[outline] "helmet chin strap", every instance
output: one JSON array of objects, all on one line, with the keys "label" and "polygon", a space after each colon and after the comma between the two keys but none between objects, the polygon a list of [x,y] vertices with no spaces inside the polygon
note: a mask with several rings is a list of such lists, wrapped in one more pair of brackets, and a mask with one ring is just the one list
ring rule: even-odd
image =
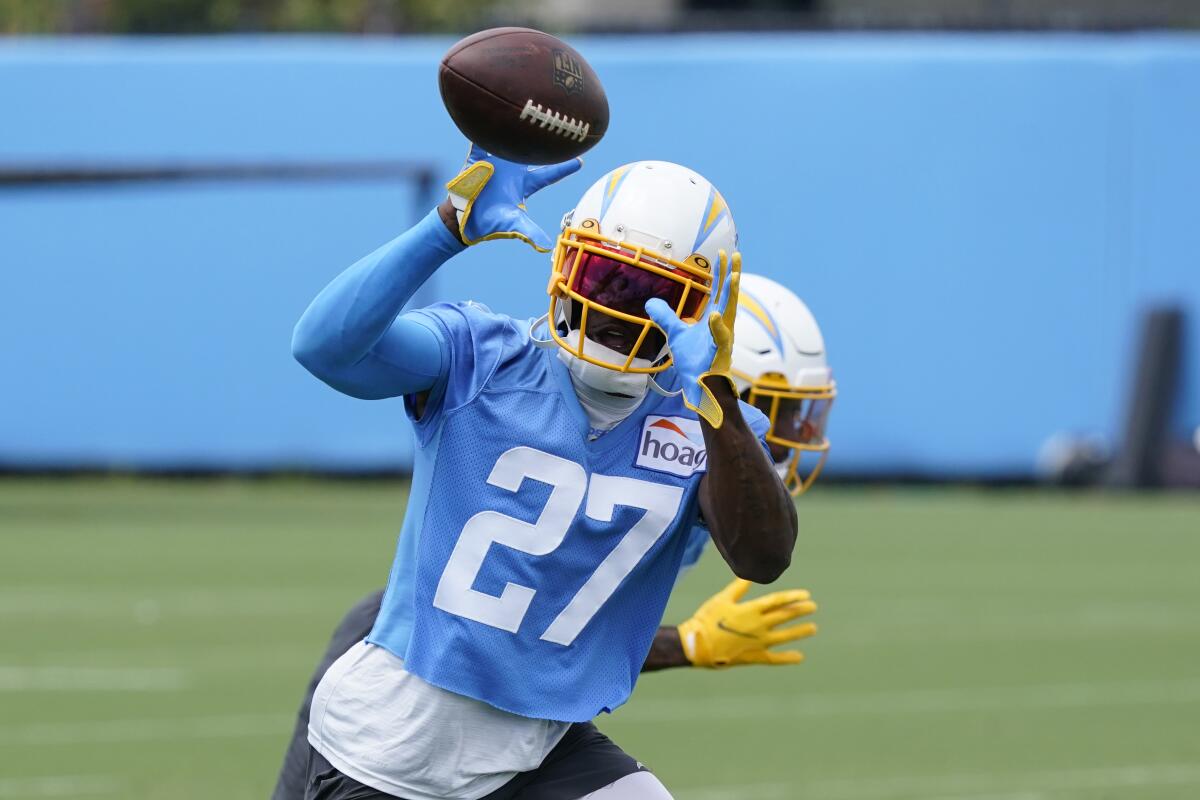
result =
[{"label": "helmet chin strap", "polygon": [[551,349],[558,346],[556,341],[552,338],[542,339],[538,338],[534,333],[536,327],[544,322],[548,322],[549,318],[549,312],[531,321],[527,334],[532,344],[541,349]]},{"label": "helmet chin strap", "polygon": [[649,379],[649,389],[662,397],[672,397],[682,395],[682,389],[670,391],[663,388],[652,375]]}]

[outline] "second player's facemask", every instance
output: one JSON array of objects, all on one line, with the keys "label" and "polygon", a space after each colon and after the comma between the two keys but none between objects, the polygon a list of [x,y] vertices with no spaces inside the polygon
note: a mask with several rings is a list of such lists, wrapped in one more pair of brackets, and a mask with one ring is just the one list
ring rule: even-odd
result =
[{"label": "second player's facemask", "polygon": [[[555,341],[570,354],[590,364],[621,372],[657,374],[672,364],[662,331],[646,317],[645,302],[655,297],[664,300],[685,323],[699,321],[707,306],[716,279],[708,259],[694,254],[682,262],[602,235],[595,219],[584,219],[576,226],[563,228],[553,255],[552,275],[548,286],[550,332]],[[598,355],[595,348],[585,347],[585,336],[597,314],[625,323],[635,340],[627,356]]]},{"label": "second player's facemask", "polygon": [[836,384],[831,381],[828,385],[807,387],[790,385],[781,375],[768,373],[751,382],[746,399],[766,416],[770,424],[766,438],[767,443],[777,448],[786,448],[790,454],[783,460],[777,459],[777,467],[789,491],[797,496],[808,490],[822,471],[830,446],[826,433],[829,413],[836,394]]}]

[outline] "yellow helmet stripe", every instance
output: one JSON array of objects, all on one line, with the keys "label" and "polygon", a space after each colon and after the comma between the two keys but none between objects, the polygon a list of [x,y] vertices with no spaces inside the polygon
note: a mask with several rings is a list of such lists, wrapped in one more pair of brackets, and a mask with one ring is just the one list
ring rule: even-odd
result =
[{"label": "yellow helmet stripe", "polygon": [[633,165],[630,164],[621,166],[611,171],[609,174],[601,207],[600,216],[601,222],[625,178]]},{"label": "yellow helmet stripe", "polygon": [[739,310],[743,309],[749,312],[767,331],[782,354],[783,347],[781,335],[770,314],[756,298],[742,288],[738,298]]},{"label": "yellow helmet stripe", "polygon": [[714,192],[714,196],[712,199],[708,215],[705,222],[705,228],[710,230],[719,217],[720,213],[725,210],[726,206],[722,196],[718,192]]},{"label": "yellow helmet stripe", "polygon": [[714,187],[710,187],[707,210],[702,220],[692,249],[693,253],[697,252],[701,246],[722,219],[728,215],[728,207],[722,196]]}]

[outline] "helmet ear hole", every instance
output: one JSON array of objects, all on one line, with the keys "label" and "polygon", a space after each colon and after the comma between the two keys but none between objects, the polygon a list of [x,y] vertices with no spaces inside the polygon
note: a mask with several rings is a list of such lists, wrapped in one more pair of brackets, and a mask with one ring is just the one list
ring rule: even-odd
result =
[{"label": "helmet ear hole", "polygon": [[707,271],[711,270],[711,264],[709,260],[702,255],[695,253],[685,259],[685,263],[689,263],[698,268],[699,269]]}]

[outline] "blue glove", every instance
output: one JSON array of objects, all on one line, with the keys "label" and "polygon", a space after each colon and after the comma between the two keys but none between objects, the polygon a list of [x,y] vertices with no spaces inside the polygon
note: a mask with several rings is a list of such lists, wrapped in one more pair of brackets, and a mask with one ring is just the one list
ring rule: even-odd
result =
[{"label": "blue glove", "polygon": [[553,243],[548,235],[528,216],[524,204],[527,198],[543,188],[579,170],[583,162],[578,158],[548,166],[529,166],[503,160],[489,154],[477,145],[472,144],[467,160],[461,172],[447,184],[450,199],[457,212],[460,237],[469,246],[488,239],[515,238],[523,240],[540,252],[549,252]]},{"label": "blue glove", "polygon": [[[719,429],[723,421],[723,410],[703,380],[711,376],[722,376],[736,390],[731,373],[731,355],[741,267],[741,253],[734,252],[731,261],[723,249],[719,254],[719,294],[711,300],[706,323],[689,324],[682,322],[669,305],[657,297],[646,301],[645,309],[649,317],[665,334],[675,370],[679,376],[685,405],[706,420],[712,428]],[[730,266],[726,275],[727,262]]]}]

